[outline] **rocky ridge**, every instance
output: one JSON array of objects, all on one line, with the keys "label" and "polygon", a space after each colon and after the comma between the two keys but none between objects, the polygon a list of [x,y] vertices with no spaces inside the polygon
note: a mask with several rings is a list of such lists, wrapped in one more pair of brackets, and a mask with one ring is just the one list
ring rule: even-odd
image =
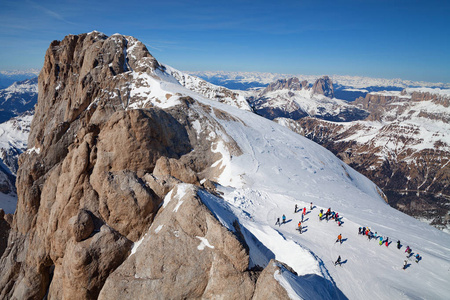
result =
[{"label": "rocky ridge", "polygon": [[249,101],[255,112],[269,119],[273,119],[283,117],[297,120],[309,116],[331,121],[348,121],[364,119],[368,115],[367,111],[349,104],[345,101],[334,98],[333,84],[328,75],[317,79],[310,89],[308,81],[301,81],[297,78],[281,79],[276,81],[269,85],[261,91],[254,91],[249,97]]},{"label": "rocky ridge", "polygon": [[[44,65],[39,76],[39,97],[28,140],[28,151],[20,156],[17,183],[18,205],[11,224],[8,245],[1,259],[0,298],[33,299],[46,297],[50,299],[73,298],[81,299],[137,297],[164,298],[232,297],[262,299],[274,289],[285,291],[272,276],[261,276],[265,284],[259,284],[260,269],[250,270],[248,263],[248,249],[236,223],[234,232],[224,228],[198,198],[198,192],[215,191],[212,181],[224,171],[217,162],[223,158],[218,149],[224,147],[232,155],[240,156],[240,149],[234,141],[210,115],[242,123],[223,111],[195,101],[150,53],[142,43],[130,36],[114,35],[109,37],[97,32],[69,36],[62,41],[53,41],[46,53]],[[160,233],[137,246],[149,228]],[[173,237],[171,227],[179,229],[179,240]],[[128,286],[137,284],[140,290],[129,291]],[[183,202],[183,213],[174,214]],[[159,244],[171,250],[161,252]],[[287,293],[280,293],[279,297],[287,299]],[[157,287],[160,293],[148,293]],[[195,247],[202,251],[186,251]],[[162,277],[161,266],[167,269]],[[209,241],[214,241],[215,247],[210,247]],[[180,284],[184,289],[172,289]],[[189,191],[184,194],[179,189]]]}]

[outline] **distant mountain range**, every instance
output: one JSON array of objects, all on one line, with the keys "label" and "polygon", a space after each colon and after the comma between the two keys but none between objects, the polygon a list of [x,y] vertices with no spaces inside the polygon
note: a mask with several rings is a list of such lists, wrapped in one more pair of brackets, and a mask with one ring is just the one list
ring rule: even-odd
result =
[{"label": "distant mountain range", "polygon": [[[424,87],[450,89],[450,83],[436,83],[398,79],[392,79],[374,78],[358,76],[336,75],[331,75],[330,78],[333,82],[335,90],[335,96],[340,99],[352,101],[359,97],[364,97],[367,93],[386,90],[395,91],[400,91],[405,88]],[[237,72],[215,71],[202,71],[192,72],[186,71],[186,73],[197,76],[214,84],[233,89],[247,90],[248,89],[265,87],[271,83],[281,79],[286,79],[296,77],[301,81],[305,80],[309,82],[313,82],[324,75],[311,75],[289,74],[270,73],[258,72]]]},{"label": "distant mountain range", "polygon": [[31,69],[27,70],[20,70],[4,71],[6,70],[0,71],[0,89],[2,89],[8,87],[15,82],[33,78],[38,76],[39,74],[39,70],[35,69]]}]

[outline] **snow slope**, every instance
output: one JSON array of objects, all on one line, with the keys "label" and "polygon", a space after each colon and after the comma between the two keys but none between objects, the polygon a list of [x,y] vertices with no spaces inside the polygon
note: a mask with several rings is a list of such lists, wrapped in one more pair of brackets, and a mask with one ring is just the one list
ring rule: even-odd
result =
[{"label": "snow slope", "polygon": [[[222,205],[232,211],[242,225],[263,244],[251,247],[251,255],[254,264],[266,264],[271,257],[290,265],[299,275],[291,287],[295,291],[295,285],[302,286],[304,276],[318,276],[334,283],[349,299],[380,298],[401,299],[405,298],[426,299],[445,299],[450,290],[446,283],[450,275],[450,236],[388,206],[381,197],[373,183],[344,164],[327,150],[288,130],[257,116],[229,108],[233,115],[245,121],[245,126],[238,122],[228,122],[218,119],[244,152],[242,156],[232,158],[219,180],[225,201]],[[387,248],[356,234],[359,226],[368,226],[395,243],[399,238],[403,245],[402,250],[396,249],[394,244]],[[329,206],[345,218],[343,226],[339,227],[333,222],[319,221],[317,215],[320,207],[326,210]],[[310,201],[317,207],[306,215],[306,232],[301,235],[295,229],[301,217],[299,213],[294,214],[294,204],[307,208]],[[424,258],[417,264],[410,259],[410,267],[402,271],[402,266],[405,256],[403,252],[406,245],[419,252]],[[286,214],[288,222],[280,227],[274,225],[277,217]],[[342,245],[333,243],[340,232],[346,240]],[[336,268],[333,263],[340,254],[345,264]],[[220,216],[219,209],[211,208]]]},{"label": "snow slope", "polygon": [[[177,86],[177,92],[188,94],[203,103],[225,110],[242,123],[215,117],[225,130],[237,143],[243,152],[241,156],[232,156],[222,147],[218,145],[215,151],[220,151],[223,157],[218,163],[225,168],[217,180],[223,199],[201,191],[201,198],[223,224],[231,230],[233,220],[238,219],[250,248],[251,264],[265,267],[272,257],[293,267],[298,276],[285,272],[273,275],[293,298],[310,299],[316,297],[328,299],[342,298],[357,299],[445,299],[450,291],[447,283],[450,273],[450,236],[392,208],[385,203],[376,186],[366,178],[346,165],[327,150],[281,126],[254,114],[211,101]],[[393,242],[388,248],[357,234],[359,226],[367,226]],[[333,222],[319,221],[317,216],[319,209],[329,207],[343,215],[344,226],[339,227]],[[296,228],[301,215],[293,212],[295,204],[308,207],[310,201],[317,207],[305,217],[306,232],[300,235]],[[409,260],[410,267],[402,271],[403,262],[406,258],[403,252],[407,244],[424,258],[419,263]],[[277,217],[286,214],[288,222],[282,226],[274,225]],[[342,245],[333,243],[340,232],[345,240]],[[339,254],[344,264],[335,268],[334,262]],[[404,246],[399,251],[394,245],[399,238]]]}]

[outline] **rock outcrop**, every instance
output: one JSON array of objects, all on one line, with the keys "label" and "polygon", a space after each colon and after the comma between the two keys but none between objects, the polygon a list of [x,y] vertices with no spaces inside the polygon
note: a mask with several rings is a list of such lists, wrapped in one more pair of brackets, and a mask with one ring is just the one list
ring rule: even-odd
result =
[{"label": "rock outcrop", "polygon": [[[214,188],[213,182],[224,170],[219,162],[223,155],[240,155],[241,149],[214,118],[242,122],[223,111],[198,102],[182,94],[165,92],[160,79],[170,76],[139,41],[129,36],[115,35],[109,37],[95,31],[89,34],[67,36],[63,41],[53,41],[46,53],[45,62],[39,77],[39,96],[28,142],[29,150],[20,156],[17,183],[18,204],[14,218],[10,221],[9,242],[0,260],[0,299],[84,299],[133,297],[159,299],[197,297],[252,298],[260,270],[249,270],[248,247],[238,233],[227,230],[200,200],[197,194],[201,181],[211,192]],[[183,196],[180,190],[188,184],[190,192]],[[142,243],[137,249],[138,243],[147,232]],[[165,84],[176,84],[173,78]]]},{"label": "rock outcrop", "polygon": [[323,76],[323,77],[316,80],[312,88],[312,92],[315,94],[319,94],[332,98],[334,97],[334,91],[333,84],[331,80],[328,76]]},{"label": "rock outcrop", "polygon": [[299,78],[295,77],[290,78],[278,80],[268,85],[262,92],[262,94],[265,94],[269,92],[274,91],[285,89],[294,90],[292,91],[297,91],[308,88],[308,82],[305,80],[300,82]]}]

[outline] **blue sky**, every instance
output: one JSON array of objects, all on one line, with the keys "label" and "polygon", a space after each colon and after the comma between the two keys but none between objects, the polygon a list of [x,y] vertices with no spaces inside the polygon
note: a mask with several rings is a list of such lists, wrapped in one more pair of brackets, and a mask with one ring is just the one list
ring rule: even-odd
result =
[{"label": "blue sky", "polygon": [[45,52],[52,40],[62,40],[66,34],[77,34],[97,30],[109,35],[116,33],[134,36],[143,42],[157,59],[180,70],[199,71],[205,70],[250,71],[303,74],[326,74],[353,75],[388,78],[397,78],[435,82],[450,82],[450,1],[398,1],[394,0],[310,1],[233,1],[202,1],[133,1],[87,1],[81,0],[61,1],[18,1],[0,0],[0,70],[40,68],[43,62]]}]

